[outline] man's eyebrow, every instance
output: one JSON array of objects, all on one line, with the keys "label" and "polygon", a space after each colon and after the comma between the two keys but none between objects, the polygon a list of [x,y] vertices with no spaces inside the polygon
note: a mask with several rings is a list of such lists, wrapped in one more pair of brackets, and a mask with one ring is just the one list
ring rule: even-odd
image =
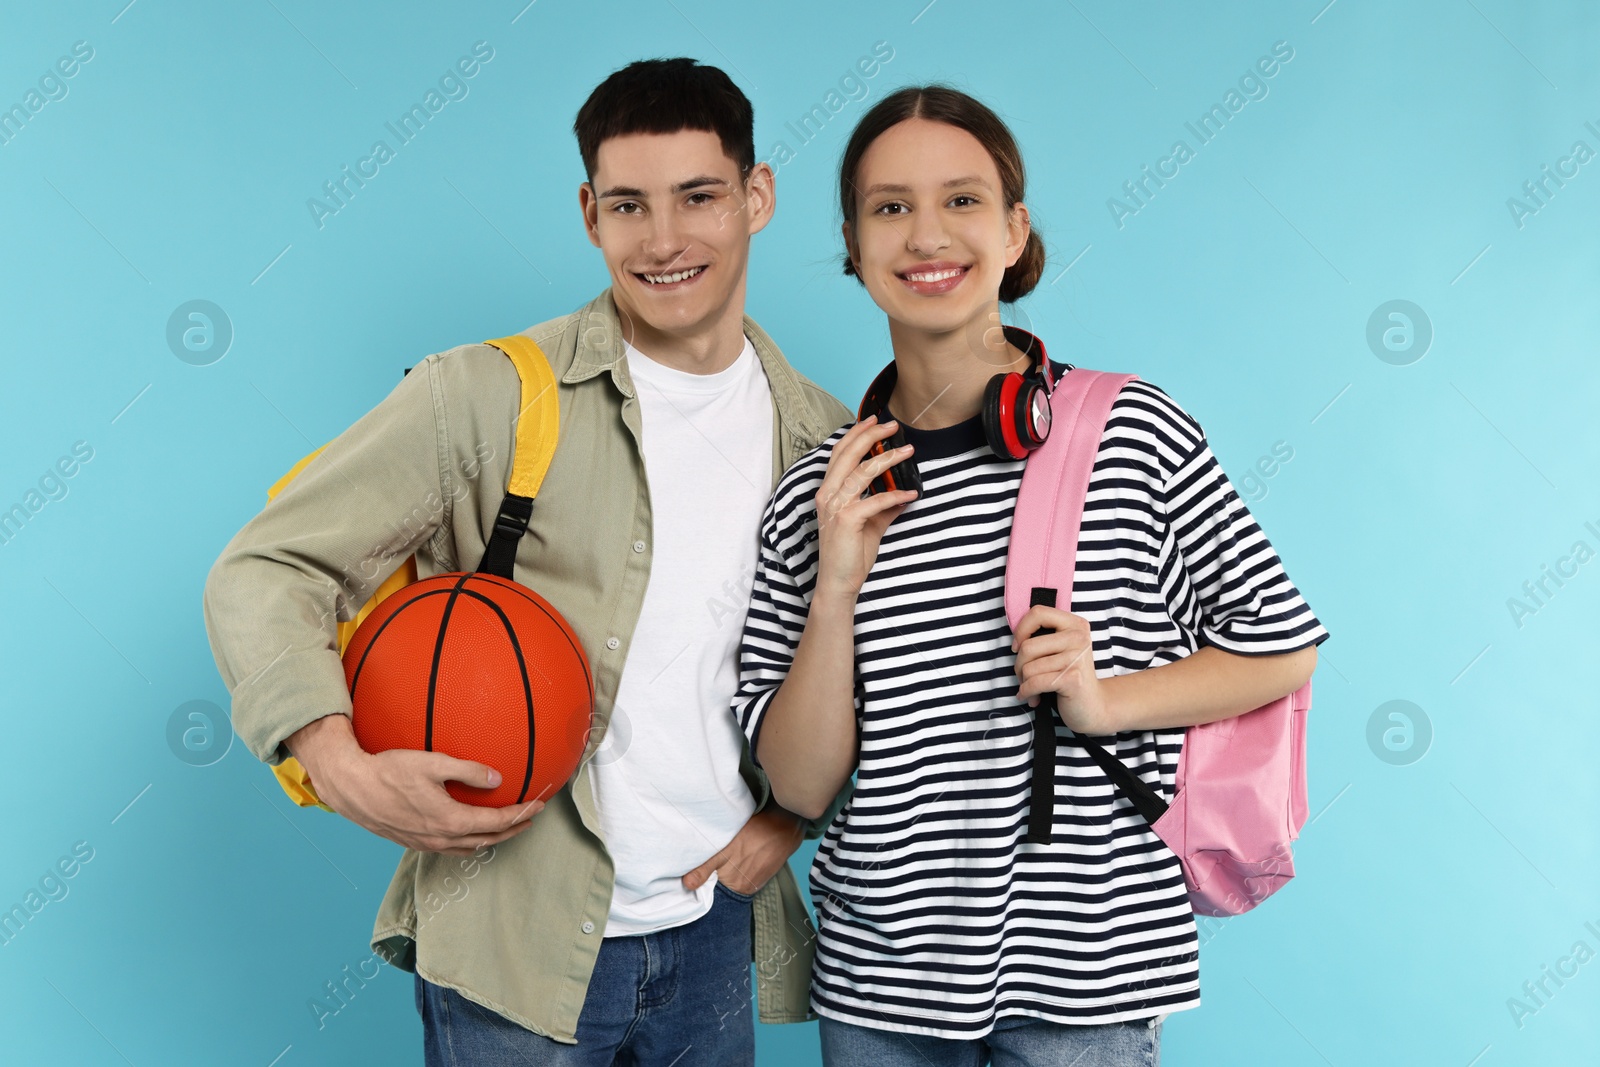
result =
[{"label": "man's eyebrow", "polygon": [[680,193],[712,185],[727,187],[731,184],[724,179],[711,175],[700,175],[676,184],[672,187],[672,192]]},{"label": "man's eyebrow", "polygon": [[[709,175],[700,175],[675,184],[670,187],[670,192],[676,194],[713,185],[727,187],[731,184],[724,179]],[[602,199],[617,197],[645,198],[646,194],[639,188],[628,186],[614,186],[599,193],[597,198]]]}]

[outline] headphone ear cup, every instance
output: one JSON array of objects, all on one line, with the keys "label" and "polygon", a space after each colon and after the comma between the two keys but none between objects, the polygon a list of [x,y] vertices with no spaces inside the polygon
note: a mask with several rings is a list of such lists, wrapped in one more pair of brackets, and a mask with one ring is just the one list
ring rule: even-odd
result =
[{"label": "headphone ear cup", "polygon": [[992,451],[1002,458],[1016,460],[1025,459],[1030,451],[1023,438],[1018,434],[1015,409],[1019,393],[1024,384],[1024,377],[1014,371],[992,377],[985,391],[984,425],[986,437]]},{"label": "headphone ear cup", "polygon": [[[900,461],[873,479],[868,488],[869,495],[888,491],[913,490],[920,493],[922,485],[914,456]],[[875,445],[868,453],[869,458],[881,455],[907,444],[902,426],[897,426],[895,432]],[[887,415],[887,411],[880,411],[880,418]]]},{"label": "headphone ear cup", "polygon": [[1003,386],[1008,375],[999,374],[991,377],[985,388],[981,411],[981,422],[989,448],[995,455],[1012,459],[1001,427],[1003,420],[1000,409]]},{"label": "headphone ear cup", "polygon": [[[1048,435],[1050,426],[1049,396],[1044,392],[1042,384],[1030,377],[1023,381],[1014,402],[1015,432],[1024,450],[1031,451],[1041,446]],[[1035,409],[1043,398],[1043,418],[1035,418]]]}]

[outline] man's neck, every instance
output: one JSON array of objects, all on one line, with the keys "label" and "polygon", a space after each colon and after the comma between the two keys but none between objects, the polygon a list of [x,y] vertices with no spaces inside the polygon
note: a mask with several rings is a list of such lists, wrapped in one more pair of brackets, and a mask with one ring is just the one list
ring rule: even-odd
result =
[{"label": "man's neck", "polygon": [[624,339],[655,362],[685,373],[708,375],[724,370],[733,364],[742,352],[746,341],[743,330],[743,285],[720,311],[689,330],[682,331],[657,329],[645,321],[643,317],[618,303]]},{"label": "man's neck", "polygon": [[1029,364],[1027,355],[1005,341],[1000,329],[986,329],[987,322],[944,333],[929,333],[910,329],[890,320],[890,335],[897,365],[897,380],[889,403],[897,420],[916,429],[936,429],[955,425],[979,414],[988,381],[996,374],[1025,370]]}]

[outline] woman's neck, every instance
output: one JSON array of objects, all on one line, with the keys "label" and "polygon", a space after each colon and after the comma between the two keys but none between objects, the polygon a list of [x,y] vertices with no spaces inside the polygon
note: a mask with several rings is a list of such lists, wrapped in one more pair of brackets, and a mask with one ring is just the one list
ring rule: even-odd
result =
[{"label": "woman's neck", "polygon": [[930,333],[890,319],[890,333],[896,366],[896,384],[888,403],[897,420],[916,429],[932,430],[954,425],[979,415],[987,382],[996,374],[1027,369],[1029,362],[1027,355],[1005,340],[997,309],[953,331]]}]

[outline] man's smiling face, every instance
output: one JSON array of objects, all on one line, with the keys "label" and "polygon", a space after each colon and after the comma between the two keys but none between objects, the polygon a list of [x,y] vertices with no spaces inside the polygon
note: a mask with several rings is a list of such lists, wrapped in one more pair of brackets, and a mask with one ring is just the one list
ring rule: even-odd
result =
[{"label": "man's smiling face", "polygon": [[744,180],[714,132],[684,129],[670,134],[632,134],[606,139],[598,148],[594,178],[579,189],[589,240],[601,249],[612,280],[613,295],[625,320],[636,319],[629,339],[644,348],[651,334],[692,335],[717,323],[736,306],[742,315],[750,236],[765,226],[773,211],[773,176],[768,165],[759,162]]}]

